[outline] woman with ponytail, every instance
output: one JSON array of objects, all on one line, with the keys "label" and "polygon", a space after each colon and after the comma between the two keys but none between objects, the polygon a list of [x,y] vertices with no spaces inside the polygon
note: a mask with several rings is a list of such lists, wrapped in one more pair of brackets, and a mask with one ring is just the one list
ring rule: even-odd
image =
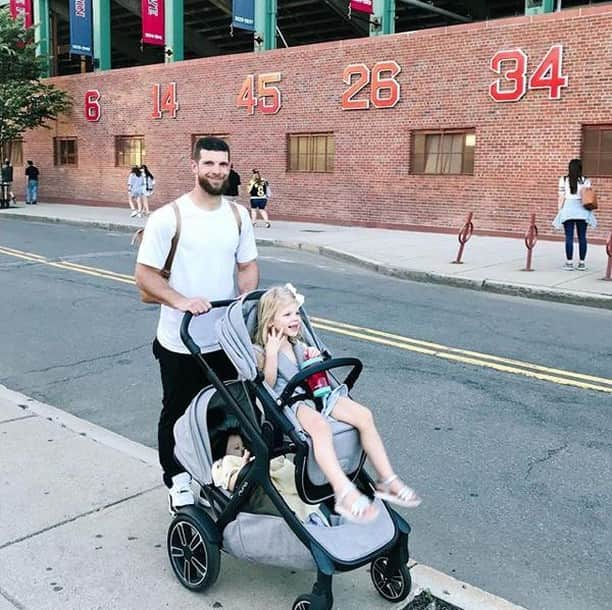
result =
[{"label": "woman with ponytail", "polygon": [[576,269],[583,271],[587,269],[585,262],[587,251],[587,224],[595,228],[597,224],[595,216],[592,211],[585,208],[582,201],[582,192],[587,188],[591,188],[591,181],[582,174],[582,164],[580,159],[572,159],[569,163],[568,174],[559,178],[559,186],[558,213],[553,222],[553,226],[558,229],[564,228],[565,234],[565,242],[566,262],[563,269],[570,271],[575,269],[573,261],[574,235],[574,229],[577,233],[579,245],[579,261]]}]

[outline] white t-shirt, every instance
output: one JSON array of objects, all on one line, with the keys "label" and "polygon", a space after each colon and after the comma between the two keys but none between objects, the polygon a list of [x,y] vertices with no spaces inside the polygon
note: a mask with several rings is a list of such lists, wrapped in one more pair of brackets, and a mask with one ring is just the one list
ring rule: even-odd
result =
[{"label": "white t-shirt", "polygon": [[[235,277],[236,263],[245,263],[258,258],[253,229],[247,211],[241,206],[237,206],[242,220],[242,227],[239,235],[237,222],[229,203],[224,198],[217,210],[209,211],[197,207],[188,195],[183,195],[177,201],[181,215],[181,232],[171,271],[169,285],[187,298],[204,297],[211,301],[236,297]],[[171,240],[176,230],[176,219],[172,206],[167,205],[154,212],[148,220],[136,262],[158,269],[162,269],[169,253]],[[180,336],[180,325],[185,313],[162,304],[157,331],[157,339],[164,348],[177,353],[189,353]],[[216,308],[206,314],[193,318],[189,328],[191,336],[204,353],[219,349],[214,328],[216,321],[225,313],[223,308]]]},{"label": "white t-shirt", "polygon": [[568,176],[562,176],[559,180],[559,194],[564,196],[566,200],[571,199],[581,200],[582,190],[586,188],[591,188],[592,186],[590,179],[583,177],[578,178],[577,185],[577,193],[571,193],[570,182]]}]

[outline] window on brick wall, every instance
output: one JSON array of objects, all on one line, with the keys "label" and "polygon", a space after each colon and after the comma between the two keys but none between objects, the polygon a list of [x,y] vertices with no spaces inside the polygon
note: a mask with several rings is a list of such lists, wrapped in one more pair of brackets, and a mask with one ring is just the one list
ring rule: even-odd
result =
[{"label": "window on brick wall", "polygon": [[54,165],[58,166],[69,165],[77,166],[78,162],[78,145],[77,138],[73,137],[65,138],[56,137],[54,140]]},{"label": "window on brick wall", "polygon": [[599,176],[612,177],[612,125],[600,125],[598,126],[583,126],[582,151],[582,155],[583,173],[587,176]]},{"label": "window on brick wall", "polygon": [[287,167],[288,171],[303,172],[333,172],[335,160],[335,137],[333,133],[313,133],[309,134],[288,134],[288,150]]},{"label": "window on brick wall", "polygon": [[224,140],[229,146],[230,140],[230,136],[227,134],[191,134],[191,148],[193,152],[195,145],[199,139],[207,137],[214,137]]},{"label": "window on brick wall", "polygon": [[412,140],[411,161],[411,173],[416,174],[473,174],[474,164],[474,153],[476,141],[475,130],[443,130],[414,132]]},{"label": "window on brick wall", "polygon": [[145,147],[144,136],[137,135],[133,136],[115,136],[115,166],[125,166],[130,167],[135,165],[140,166],[145,162]]},{"label": "window on brick wall", "polygon": [[23,139],[19,138],[9,142],[5,143],[2,149],[0,156],[1,159],[8,158],[13,166],[19,166],[24,164],[23,157]]}]

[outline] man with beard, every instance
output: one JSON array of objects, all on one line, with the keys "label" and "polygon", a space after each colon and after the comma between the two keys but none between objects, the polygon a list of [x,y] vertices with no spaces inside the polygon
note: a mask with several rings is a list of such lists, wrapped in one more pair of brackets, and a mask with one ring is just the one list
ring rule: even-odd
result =
[{"label": "man with beard", "polygon": [[[223,313],[222,308],[210,311],[210,301],[228,299],[257,288],[259,277],[256,243],[247,211],[222,197],[230,169],[230,151],[226,142],[213,136],[197,140],[190,165],[195,178],[195,187],[171,204],[162,207],[150,216],[138,254],[135,275],[137,286],[156,298],[161,305],[156,337],[153,343],[153,353],[160,366],[163,394],[163,403],[158,426],[158,447],[164,482],[169,489],[170,509],[194,503],[190,476],[174,459],[173,427],[197,393],[208,383],[203,371],[181,341],[180,328],[184,313],[188,311],[196,315],[190,326],[190,333],[209,364],[222,379],[231,379],[237,376],[233,366],[216,341],[214,326]],[[166,261],[180,218],[180,233],[169,280],[160,275]]]}]

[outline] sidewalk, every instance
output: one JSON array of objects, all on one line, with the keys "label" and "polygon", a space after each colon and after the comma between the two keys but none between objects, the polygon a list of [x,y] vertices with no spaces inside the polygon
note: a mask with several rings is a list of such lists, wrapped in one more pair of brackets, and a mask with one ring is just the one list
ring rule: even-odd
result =
[{"label": "sidewalk", "polygon": [[[207,593],[195,594],[182,587],[172,572],[166,551],[166,536],[169,520],[166,489],[161,485],[156,451],[13,391],[0,385],[0,566],[0,610],[94,610],[129,610],[173,608],[184,610],[210,608],[268,610],[288,610],[298,595],[311,591],[314,573],[286,570],[244,562],[222,554],[220,577]],[[465,610],[525,610],[413,561],[411,570],[414,594],[425,589]],[[409,599],[395,606],[384,601],[374,590],[366,567],[334,578],[335,610],[399,610],[409,604]]]},{"label": "sidewalk", "polygon": [[[568,272],[561,269],[564,259],[563,242],[538,241],[533,252],[532,272],[522,271],[526,262],[526,249],[522,239],[473,236],[466,245],[463,257],[464,265],[455,265],[450,262],[456,259],[459,244],[455,235],[278,221],[269,230],[260,225],[255,229],[258,245],[279,246],[304,250],[348,261],[384,274],[419,281],[433,282],[468,288],[600,307],[612,309],[612,281],[603,281],[608,261],[604,245],[590,245],[587,261],[589,269],[585,272],[579,271]],[[71,223],[80,225],[87,224],[104,228],[128,231],[145,224],[143,219],[130,218],[127,208],[82,206],[42,203],[36,206],[23,206],[0,211],[0,217]]]}]

